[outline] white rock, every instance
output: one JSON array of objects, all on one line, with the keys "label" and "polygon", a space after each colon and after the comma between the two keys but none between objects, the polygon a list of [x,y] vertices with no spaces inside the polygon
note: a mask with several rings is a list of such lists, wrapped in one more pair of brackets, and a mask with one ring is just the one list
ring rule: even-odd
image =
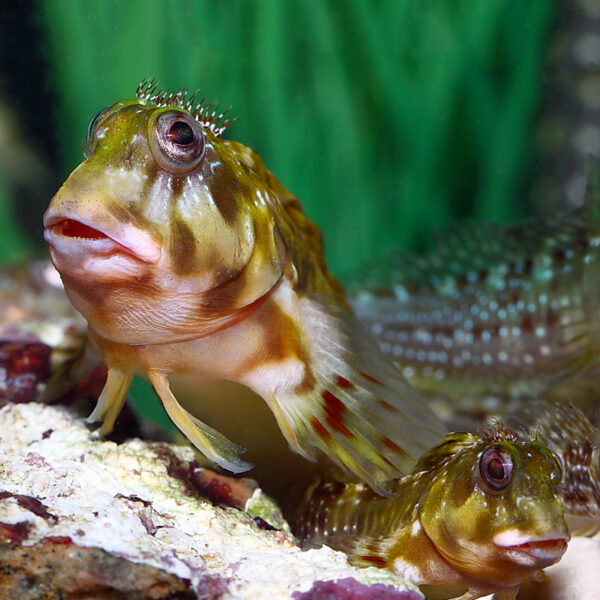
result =
[{"label": "white rock", "polygon": [[335,580],[350,577],[367,584],[381,583],[401,589],[415,589],[386,571],[374,568],[359,569],[349,566],[344,555],[327,548],[302,552],[294,543],[289,531],[261,531],[246,513],[230,508],[215,507],[207,501],[185,495],[183,482],[168,475],[160,452],[167,448],[180,460],[193,461],[193,454],[190,448],[132,440],[120,445],[94,440],[85,425],[66,408],[33,404],[9,405],[0,409],[0,488],[14,495],[32,496],[40,500],[57,520],[43,518],[18,505],[12,496],[0,500],[0,522],[12,524],[25,520],[33,526],[24,544],[33,544],[49,536],[69,536],[77,545],[97,547],[133,561],[148,564],[191,580],[193,590],[207,573],[229,578],[228,592],[222,599],[290,598],[293,591],[308,591],[315,580]]}]

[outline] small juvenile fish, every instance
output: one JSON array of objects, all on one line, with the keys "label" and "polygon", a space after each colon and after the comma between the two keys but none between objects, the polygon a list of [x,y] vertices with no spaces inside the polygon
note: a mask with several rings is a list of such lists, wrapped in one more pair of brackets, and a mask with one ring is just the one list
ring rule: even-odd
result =
[{"label": "small juvenile fish", "polygon": [[456,584],[469,588],[461,599],[472,600],[493,592],[499,600],[513,600],[523,579],[558,561],[566,550],[569,534],[564,520],[559,488],[561,477],[560,466],[550,452],[536,439],[521,440],[511,431],[497,423],[479,436],[467,433],[453,433],[421,458],[413,473],[392,483],[393,498],[383,498],[362,484],[319,480],[307,490],[298,513],[298,534],[305,548],[325,544],[348,554],[350,562],[360,566],[375,566],[389,569],[417,584]]},{"label": "small juvenile fish", "polygon": [[[575,398],[584,403],[599,383],[600,306],[597,301],[600,285],[600,226],[592,213],[599,202],[588,199],[585,207],[543,219],[535,219],[510,227],[468,223],[439,242],[432,251],[421,256],[393,255],[364,273],[350,301],[357,315],[377,338],[384,352],[397,363],[411,384],[436,396],[450,398],[453,405],[481,407],[486,398],[519,399],[542,395],[556,399]],[[503,408],[487,404],[487,410]]]},{"label": "small juvenile fish", "polygon": [[[326,268],[319,229],[303,214],[299,201],[280,184],[251,149],[220,137],[228,123],[210,106],[199,103],[185,91],[160,91],[152,81],[139,84],[136,99],[123,100],[100,112],[89,125],[84,161],[69,177],[52,200],[43,220],[53,262],[61,275],[68,297],[88,322],[90,339],[108,364],[108,379],[90,421],[104,420],[99,432],[108,433],[121,409],[134,374],[146,374],[172,420],[205,456],[227,470],[241,472],[252,466],[240,458],[242,448],[183,408],[170,390],[169,376],[185,376],[195,381],[226,380],[244,384],[267,402],[291,448],[311,460],[317,449],[374,487],[404,471],[411,460],[440,439],[442,426],[420,396],[408,384],[350,312],[339,284]],[[195,414],[202,413],[203,400],[197,396],[191,404]],[[252,417],[238,416],[243,427],[253,427]]]},{"label": "small juvenile fish", "polygon": [[562,467],[562,481],[561,490],[567,522],[572,532],[592,534],[600,528],[600,429],[594,426],[581,410],[571,404],[548,403],[541,401],[532,401],[523,406],[516,418],[518,422],[526,427],[535,429],[536,437],[554,453]]}]

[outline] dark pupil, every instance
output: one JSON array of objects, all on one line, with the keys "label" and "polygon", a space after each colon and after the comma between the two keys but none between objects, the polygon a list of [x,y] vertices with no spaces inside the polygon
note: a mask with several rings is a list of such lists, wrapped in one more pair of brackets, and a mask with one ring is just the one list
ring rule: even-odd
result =
[{"label": "dark pupil", "polygon": [[176,144],[186,146],[191,144],[194,139],[193,131],[190,125],[183,121],[179,121],[172,124],[168,132],[168,137],[170,141]]},{"label": "dark pupil", "polygon": [[505,475],[505,469],[504,464],[502,460],[498,458],[494,458],[487,464],[487,472],[490,478],[497,480],[502,480]]}]

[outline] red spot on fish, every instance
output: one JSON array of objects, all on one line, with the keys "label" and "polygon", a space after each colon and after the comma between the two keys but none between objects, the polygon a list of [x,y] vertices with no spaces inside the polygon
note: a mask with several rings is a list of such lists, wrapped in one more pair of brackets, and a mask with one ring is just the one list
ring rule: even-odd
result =
[{"label": "red spot on fish", "polygon": [[327,430],[319,421],[319,420],[314,417],[311,420],[311,424],[316,433],[321,437],[325,438],[329,438],[330,434]]},{"label": "red spot on fish", "polygon": [[340,414],[344,412],[346,408],[344,404],[333,394],[329,390],[324,390],[321,394],[326,403],[326,406],[332,411]]},{"label": "red spot on fish", "polygon": [[549,327],[553,326],[559,323],[560,317],[559,313],[555,311],[552,310],[548,310],[546,314],[545,325]]},{"label": "red spot on fish", "polygon": [[326,414],[326,421],[329,426],[349,438],[354,438],[353,434],[343,423],[344,419],[343,414],[346,409],[345,405],[333,394],[329,390],[324,390],[321,395],[325,401],[324,409]]},{"label": "red spot on fish", "polygon": [[382,443],[389,449],[394,452],[398,454],[405,454],[403,450],[396,444],[386,436],[382,436],[381,439]]},{"label": "red spot on fish", "polygon": [[379,556],[364,555],[360,557],[362,560],[380,568],[384,568],[386,565],[386,560],[383,558]]},{"label": "red spot on fish", "polygon": [[482,333],[485,328],[483,325],[475,325],[471,330],[471,335],[472,333],[474,339],[480,339]]},{"label": "red spot on fish", "polygon": [[386,409],[387,410],[393,411],[397,411],[396,407],[393,406],[393,405],[386,401],[381,399],[378,399],[377,401],[379,405]]},{"label": "red spot on fish", "polygon": [[564,261],[566,256],[565,252],[563,249],[559,248],[553,251],[553,258],[558,262]]},{"label": "red spot on fish", "polygon": [[388,459],[384,456],[380,454],[379,456],[381,460],[382,460],[388,465],[394,469],[397,470],[397,467]]},{"label": "red spot on fish", "polygon": [[534,324],[533,319],[530,314],[526,314],[523,318],[520,325],[521,330],[526,333],[531,333],[534,329]]},{"label": "red spot on fish", "polygon": [[348,389],[353,387],[353,383],[341,376],[338,376],[336,382],[339,387],[344,389]]},{"label": "red spot on fish", "polygon": [[369,381],[376,384],[381,385],[381,383],[377,380],[366,373],[364,372],[359,372],[360,375]]}]

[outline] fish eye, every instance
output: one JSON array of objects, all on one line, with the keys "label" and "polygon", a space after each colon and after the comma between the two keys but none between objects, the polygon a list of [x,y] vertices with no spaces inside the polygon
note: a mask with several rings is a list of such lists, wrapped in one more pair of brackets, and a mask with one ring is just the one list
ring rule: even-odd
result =
[{"label": "fish eye", "polygon": [[204,155],[205,147],[205,139],[200,124],[187,113],[177,110],[159,113],[157,117],[150,120],[150,144],[154,157],[161,168],[176,174],[184,174],[194,169],[201,161]]},{"label": "fish eye", "polygon": [[188,146],[193,143],[194,139],[192,129],[189,124],[183,121],[175,121],[170,127],[167,133],[168,140],[173,143],[182,146]]},{"label": "fish eye", "polygon": [[484,451],[480,457],[479,466],[479,471],[480,477],[484,485],[492,491],[498,492],[503,490],[510,484],[513,475],[514,465],[512,458],[510,454],[498,447],[494,446]]}]

